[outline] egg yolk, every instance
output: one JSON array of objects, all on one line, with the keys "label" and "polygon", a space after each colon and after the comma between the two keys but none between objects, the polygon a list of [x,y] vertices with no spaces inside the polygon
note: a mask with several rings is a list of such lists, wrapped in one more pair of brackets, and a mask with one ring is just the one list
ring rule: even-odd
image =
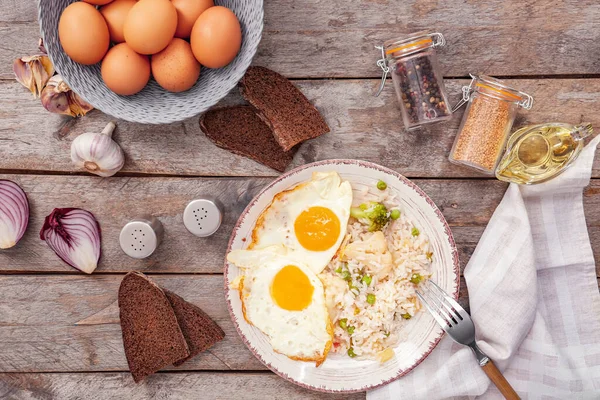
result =
[{"label": "egg yolk", "polygon": [[292,265],[287,265],[280,270],[275,276],[270,288],[271,296],[277,305],[285,310],[294,311],[300,311],[306,308],[311,302],[314,288],[306,274],[298,267]]},{"label": "egg yolk", "polygon": [[295,235],[301,246],[310,251],[324,251],[334,246],[338,239],[340,234],[340,221],[336,214],[328,208],[319,206],[315,206],[309,208],[301,213],[296,219],[294,225]]}]

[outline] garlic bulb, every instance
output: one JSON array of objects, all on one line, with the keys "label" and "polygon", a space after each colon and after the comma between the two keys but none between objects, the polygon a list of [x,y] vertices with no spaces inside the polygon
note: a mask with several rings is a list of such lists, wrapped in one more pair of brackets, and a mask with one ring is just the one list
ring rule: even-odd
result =
[{"label": "garlic bulb", "polygon": [[13,62],[13,68],[17,81],[30,90],[34,97],[35,98],[39,97],[42,91],[51,78],[55,71],[53,66],[48,56],[44,55],[35,55],[37,56],[24,57],[17,59]]},{"label": "garlic bulb", "polygon": [[109,122],[101,133],[85,133],[79,136],[72,142],[71,149],[71,159],[76,166],[94,174],[104,177],[108,177],[113,175],[123,167],[125,159],[124,154],[121,148],[111,137],[116,125],[113,122]]},{"label": "garlic bulb", "polygon": [[80,96],[73,92],[63,79],[62,76],[57,74],[49,79],[46,86],[41,93],[41,100],[44,107],[50,112],[60,114],[69,115],[73,117],[82,116],[94,108],[91,105],[83,100]]}]

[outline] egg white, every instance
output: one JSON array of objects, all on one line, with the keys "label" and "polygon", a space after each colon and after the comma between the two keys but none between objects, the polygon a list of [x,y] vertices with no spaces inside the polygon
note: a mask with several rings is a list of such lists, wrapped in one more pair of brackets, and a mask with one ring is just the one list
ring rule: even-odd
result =
[{"label": "egg white", "polygon": [[[228,261],[242,268],[243,278],[238,288],[243,305],[244,315],[247,321],[262,331],[268,338],[275,351],[295,360],[310,361],[316,361],[318,365],[324,361],[332,344],[333,330],[326,305],[323,284],[315,274],[305,265],[286,256],[284,248],[276,246],[261,250],[235,250],[228,254]],[[314,288],[310,304],[301,311],[292,311],[281,308],[274,300],[271,295],[271,285],[277,273],[287,265],[297,266],[305,274]]]},{"label": "egg white", "polygon": [[[327,265],[336,253],[345,236],[353,197],[350,183],[343,180],[336,172],[315,172],[310,181],[298,185],[276,195],[273,201],[265,210],[258,219],[252,234],[252,240],[248,249],[261,249],[273,245],[283,245],[291,251],[290,257],[301,261],[305,264],[316,274],[320,273]],[[294,230],[294,223],[299,215],[304,211],[315,206],[325,207],[332,211],[338,218],[340,222],[340,231],[334,245],[325,251],[312,251],[303,247],[296,236]]]}]

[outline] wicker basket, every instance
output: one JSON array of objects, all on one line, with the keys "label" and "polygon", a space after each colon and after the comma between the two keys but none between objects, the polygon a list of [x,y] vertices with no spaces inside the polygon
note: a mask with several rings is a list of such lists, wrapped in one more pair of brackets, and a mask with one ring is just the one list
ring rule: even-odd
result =
[{"label": "wicker basket", "polygon": [[114,117],[134,122],[160,124],[180,121],[197,115],[207,110],[225,96],[240,80],[249,66],[260,42],[263,26],[263,0],[216,0],[214,4],[229,7],[240,20],[243,36],[241,50],[233,62],[223,68],[217,69],[202,68],[199,80],[190,90],[180,93],[171,93],[164,90],[153,80],[140,92],[132,96],[120,96],[108,89],[101,78],[100,65],[86,66],[72,61],[64,52],[58,38],[58,25],[61,12],[74,0],[39,0],[39,18],[44,44],[55,67],[74,91],[96,108]]}]

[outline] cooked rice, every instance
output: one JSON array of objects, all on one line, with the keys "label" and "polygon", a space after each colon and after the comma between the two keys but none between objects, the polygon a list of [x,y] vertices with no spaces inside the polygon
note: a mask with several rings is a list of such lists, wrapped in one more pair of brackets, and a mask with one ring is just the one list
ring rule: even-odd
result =
[{"label": "cooked rice", "polygon": [[[388,250],[391,255],[381,254],[374,255],[352,252],[351,257],[346,254],[348,249],[370,239],[374,240],[381,237],[381,233],[368,232],[368,226],[351,218],[348,228],[349,240],[343,244],[338,256],[333,259],[320,276],[325,286],[326,298],[331,320],[334,325],[334,339],[333,352],[348,354],[349,347],[359,360],[363,358],[385,361],[394,354],[390,351],[399,341],[398,333],[407,320],[421,309],[415,293],[416,285],[410,281],[414,274],[419,274],[425,279],[431,275],[429,270],[432,256],[428,238],[403,211],[399,202],[389,195],[389,191],[370,190],[366,187],[354,192],[354,206],[369,201],[379,201],[386,205],[388,210],[397,209],[401,211],[400,218],[389,223],[383,231]],[[339,325],[342,319],[346,319],[346,326],[355,328],[351,334]],[[375,304],[368,304],[367,299],[368,294],[375,295]],[[366,275],[372,276],[369,286],[360,279]],[[341,271],[348,271],[351,276],[350,281],[344,279]]]}]

